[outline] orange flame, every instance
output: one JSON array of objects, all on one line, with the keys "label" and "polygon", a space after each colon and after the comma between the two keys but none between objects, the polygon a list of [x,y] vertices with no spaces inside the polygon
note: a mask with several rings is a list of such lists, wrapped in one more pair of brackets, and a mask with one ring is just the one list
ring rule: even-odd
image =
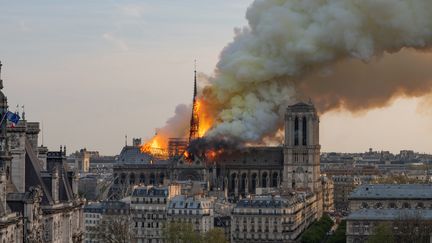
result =
[{"label": "orange flame", "polygon": [[166,157],[167,154],[166,149],[166,139],[159,135],[155,135],[152,139],[145,143],[146,144],[141,145],[140,150],[142,153],[146,153],[150,154],[154,156],[162,157]]},{"label": "orange flame", "polygon": [[217,157],[224,152],[222,151],[224,150],[220,149],[218,150],[210,150],[205,153],[205,157],[210,160],[215,160],[216,158]]},{"label": "orange flame", "polygon": [[208,130],[212,127],[213,123],[213,120],[210,115],[207,108],[205,103],[201,100],[197,100],[197,110],[199,118],[199,128],[198,133],[199,137],[204,137]]},{"label": "orange flame", "polygon": [[[144,144],[142,145],[140,149],[142,153],[147,153],[156,156],[167,156],[168,146],[168,138],[158,133],[152,138]],[[196,105],[196,111],[198,115],[199,119],[199,124],[198,137],[204,137],[209,129],[213,126],[213,120],[208,110],[209,110],[205,102],[198,98]],[[192,156],[186,152],[185,152],[184,156],[188,159]],[[179,131],[179,133],[187,134],[187,131]]]}]

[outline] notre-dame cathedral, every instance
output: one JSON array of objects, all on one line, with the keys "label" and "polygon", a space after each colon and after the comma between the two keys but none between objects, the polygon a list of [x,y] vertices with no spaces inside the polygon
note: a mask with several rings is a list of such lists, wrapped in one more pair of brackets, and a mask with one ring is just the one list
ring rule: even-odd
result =
[{"label": "notre-dame cathedral", "polygon": [[249,147],[220,154],[213,159],[208,159],[204,157],[195,156],[194,161],[188,162],[182,156],[165,160],[153,161],[150,155],[139,153],[139,146],[125,146],[119,157],[119,163],[114,168],[115,185],[154,184],[162,184],[164,180],[179,181],[207,181],[209,191],[217,190],[226,192],[227,197],[236,199],[257,193],[257,189],[272,188],[288,191],[306,191],[314,193],[320,198],[322,194],[322,182],[320,172],[319,117],[313,104],[301,102],[290,106],[286,109],[285,120],[285,140],[283,145],[274,147]]}]

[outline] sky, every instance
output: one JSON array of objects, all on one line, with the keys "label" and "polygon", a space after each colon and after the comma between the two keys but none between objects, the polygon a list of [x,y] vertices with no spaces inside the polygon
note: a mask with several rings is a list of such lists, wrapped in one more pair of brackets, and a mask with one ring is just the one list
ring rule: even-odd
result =
[{"label": "sky", "polygon": [[[53,151],[61,145],[67,145],[69,153],[84,147],[108,155],[118,154],[125,143],[126,134],[130,144],[133,137],[151,138],[157,127],[162,127],[179,103],[191,103],[192,94],[194,59],[197,59],[197,70],[212,75],[220,52],[233,38],[234,28],[246,25],[245,12],[252,0],[192,0],[172,1],[164,0],[118,1],[106,0],[10,1],[0,0],[0,59],[3,64],[2,76],[11,111],[24,104],[27,120],[43,122],[43,144]],[[387,107],[358,114],[343,112],[330,112],[321,117],[321,138],[322,151],[361,152],[371,148],[396,152],[405,149],[432,153],[432,112],[418,110],[420,99],[399,99]]]}]

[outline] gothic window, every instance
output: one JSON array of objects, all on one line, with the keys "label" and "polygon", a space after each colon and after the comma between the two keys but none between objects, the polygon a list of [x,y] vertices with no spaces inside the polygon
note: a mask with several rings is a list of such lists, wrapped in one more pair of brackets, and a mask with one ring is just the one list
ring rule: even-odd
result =
[{"label": "gothic window", "polygon": [[278,173],[276,172],[274,172],[272,176],[272,187],[277,187],[278,185]]},{"label": "gothic window", "polygon": [[163,174],[165,173],[161,173],[159,177],[159,183],[162,184],[163,184],[165,175]]},{"label": "gothic window", "polygon": [[295,117],[294,124],[294,145],[299,145],[299,121],[298,117]]},{"label": "gothic window", "polygon": [[307,118],[305,117],[301,120],[303,120],[302,129],[302,145],[307,145]]},{"label": "gothic window", "polygon": [[129,177],[129,184],[132,185],[135,183],[135,174],[133,173],[131,173]]},{"label": "gothic window", "polygon": [[247,177],[246,173],[243,173],[241,179],[241,191],[244,192],[245,192],[246,186],[246,177]]},{"label": "gothic window", "polygon": [[126,179],[126,174],[122,173],[121,176],[120,183],[123,184],[125,183]]},{"label": "gothic window", "polygon": [[251,189],[252,187],[252,191],[254,194],[257,186],[257,181],[258,183],[257,178],[257,174],[255,173],[253,174],[252,175],[252,180],[251,182],[252,184]]},{"label": "gothic window", "polygon": [[261,186],[262,188],[266,188],[268,186],[267,183],[267,179],[268,175],[267,172],[264,172],[262,175],[262,181]]},{"label": "gothic window", "polygon": [[153,185],[154,185],[156,181],[155,182],[156,177],[155,179],[155,175],[156,174],[152,173],[150,175],[150,184]]},{"label": "gothic window", "polygon": [[143,174],[141,174],[139,180],[139,182],[144,184],[145,182],[145,175]]},{"label": "gothic window", "polygon": [[235,181],[237,176],[236,173],[233,173],[231,176],[231,182],[230,180],[231,187],[231,191],[234,191],[235,189]]}]

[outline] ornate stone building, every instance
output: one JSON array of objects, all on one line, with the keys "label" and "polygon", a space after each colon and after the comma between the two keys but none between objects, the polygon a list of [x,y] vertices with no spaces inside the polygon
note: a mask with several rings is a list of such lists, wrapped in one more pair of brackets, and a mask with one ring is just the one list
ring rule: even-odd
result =
[{"label": "ornate stone building", "polygon": [[416,242],[430,242],[432,239],[432,184],[406,184],[402,185],[396,184],[377,184],[373,185],[369,184],[360,186],[353,191],[349,197],[349,207],[351,212],[346,219],[347,223],[346,236],[347,234],[347,242],[352,243],[358,243],[367,242],[369,236],[372,235],[376,226],[382,223],[386,223],[391,226],[392,230],[396,229],[395,234],[396,240],[402,234],[413,234],[422,233],[426,234],[427,241],[413,241]]},{"label": "ornate stone building", "polygon": [[352,191],[361,184],[361,183],[360,179],[356,176],[352,175],[333,175],[332,178],[334,185],[334,201],[335,209],[341,211],[349,211],[349,203],[348,198]]},{"label": "ornate stone building", "polygon": [[132,194],[130,204],[130,212],[132,216],[132,231],[134,236],[134,240],[138,243],[158,243],[163,242],[163,228],[166,223],[167,217],[167,206],[169,201],[175,196],[180,194],[180,185],[176,184],[164,187],[154,187],[152,186],[135,188]]},{"label": "ornate stone building", "polygon": [[241,199],[237,204],[232,213],[231,233],[232,237],[231,242],[285,242],[296,242],[299,236],[316,218],[319,210],[316,195],[310,192],[304,192],[302,193],[279,196],[258,196],[246,199]]},{"label": "ornate stone building", "polygon": [[[77,176],[66,167],[66,149],[55,152],[48,152],[45,146],[38,147],[39,123],[27,122],[23,113],[22,118],[16,126],[12,126],[4,117],[8,110],[7,100],[4,94],[0,91],[0,114],[1,119],[0,132],[0,202],[1,206],[0,215],[0,237],[1,242],[82,242],[83,226],[82,219],[82,211],[83,203],[77,196]],[[0,90],[3,88],[2,82],[0,78]]]},{"label": "ornate stone building", "polygon": [[195,231],[203,234],[214,228],[214,199],[212,198],[204,197],[200,195],[186,196],[188,195],[178,195],[171,199],[167,206],[167,222],[186,223],[191,224]]}]

